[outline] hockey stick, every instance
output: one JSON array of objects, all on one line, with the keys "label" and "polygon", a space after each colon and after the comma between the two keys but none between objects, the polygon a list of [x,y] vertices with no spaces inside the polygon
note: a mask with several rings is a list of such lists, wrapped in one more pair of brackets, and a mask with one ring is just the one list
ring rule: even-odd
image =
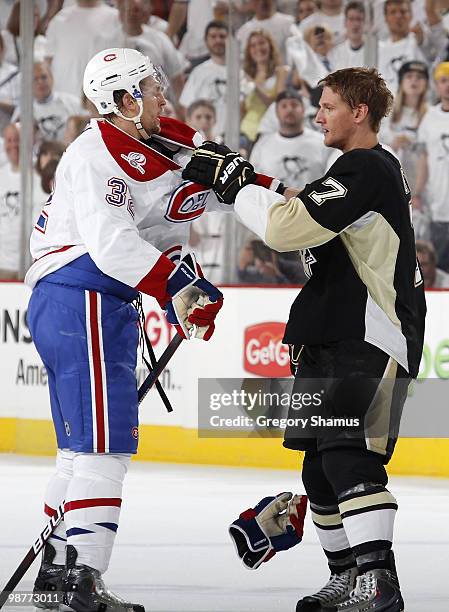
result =
[{"label": "hockey stick", "polygon": [[[63,519],[64,513],[64,503],[63,501],[39,535],[0,594],[0,610],[8,599],[10,593],[14,591],[18,584],[30,567],[49,539],[55,529]],[[153,369],[147,376],[138,390],[138,401],[139,405],[152,387],[156,382],[184,338],[180,334],[176,334],[170,342]]]}]

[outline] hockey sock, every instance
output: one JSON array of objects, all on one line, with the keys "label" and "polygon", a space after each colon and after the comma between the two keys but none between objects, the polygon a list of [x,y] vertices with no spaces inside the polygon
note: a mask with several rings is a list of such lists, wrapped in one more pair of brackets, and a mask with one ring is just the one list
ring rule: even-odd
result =
[{"label": "hockey sock", "polygon": [[360,574],[372,569],[383,568],[393,570],[390,551],[392,546],[394,521],[398,505],[394,497],[384,486],[373,483],[362,483],[352,488],[339,494],[339,508],[346,534],[356,557],[357,564]]},{"label": "hockey sock", "polygon": [[[45,496],[45,504],[44,511],[47,517],[51,517],[56,514],[56,510],[65,498],[68,485],[72,476],[72,465],[74,454],[72,451],[58,449],[56,460],[56,471],[47,485]],[[49,539],[49,543],[54,547],[56,554],[52,562],[54,564],[61,565],[65,565],[66,529],[65,523],[63,520],[56,528]]]},{"label": "hockey sock", "polygon": [[338,574],[357,565],[352,551],[341,519],[336,496],[325,475],[322,466],[322,454],[315,452],[306,452],[303,465],[302,479],[309,498],[312,518],[319,540],[328,561],[329,568],[332,574]]},{"label": "hockey sock", "polygon": [[370,569],[380,568],[393,569],[391,549],[392,545],[394,521],[397,509],[397,503],[393,495],[385,488],[388,479],[381,455],[362,449],[338,448],[323,452],[323,468],[338,497],[338,506],[346,535],[357,562],[358,568],[361,574]]},{"label": "hockey sock", "polygon": [[130,455],[108,454],[76,454],[73,463],[73,476],[67,491],[65,509],[65,516],[67,532],[67,544],[74,546],[77,552],[77,564],[91,567],[98,570],[101,574],[105,572],[108,566],[118,526],[120,512],[123,481],[127,471],[130,460]]}]

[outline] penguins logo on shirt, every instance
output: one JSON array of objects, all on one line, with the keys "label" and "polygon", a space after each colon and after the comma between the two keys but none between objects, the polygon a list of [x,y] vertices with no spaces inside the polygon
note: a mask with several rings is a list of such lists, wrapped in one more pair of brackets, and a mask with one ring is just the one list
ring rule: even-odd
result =
[{"label": "penguins logo on shirt", "polygon": [[51,140],[58,140],[58,134],[65,124],[61,117],[55,115],[51,115],[47,117],[43,117],[38,120],[38,128],[41,133],[47,138]]},{"label": "penguins logo on shirt", "polygon": [[18,216],[20,211],[20,193],[17,191],[7,191],[3,196],[3,200],[2,204],[0,208],[0,216],[5,217],[12,218]]},{"label": "penguins logo on shirt", "polygon": [[283,181],[295,183],[299,183],[303,174],[309,171],[309,165],[306,159],[298,156],[284,156],[282,159],[283,171]]},{"label": "penguins logo on shirt", "polygon": [[218,100],[224,97],[226,93],[226,91],[227,81],[219,78],[216,78],[213,82],[213,94],[212,99],[214,100]]}]

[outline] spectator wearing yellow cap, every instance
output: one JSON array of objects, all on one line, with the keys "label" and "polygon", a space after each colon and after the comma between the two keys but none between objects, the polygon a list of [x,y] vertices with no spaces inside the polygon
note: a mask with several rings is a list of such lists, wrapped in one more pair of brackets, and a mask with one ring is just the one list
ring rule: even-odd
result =
[{"label": "spectator wearing yellow cap", "polygon": [[422,148],[421,154],[419,159],[415,191],[412,203],[415,208],[420,209],[422,205],[422,198],[425,192],[429,204],[431,220],[430,235],[436,251],[440,267],[449,273],[449,62],[442,62],[435,67],[434,74],[435,87],[439,101],[435,106],[431,106],[426,113],[420,125],[418,132],[418,141]]}]

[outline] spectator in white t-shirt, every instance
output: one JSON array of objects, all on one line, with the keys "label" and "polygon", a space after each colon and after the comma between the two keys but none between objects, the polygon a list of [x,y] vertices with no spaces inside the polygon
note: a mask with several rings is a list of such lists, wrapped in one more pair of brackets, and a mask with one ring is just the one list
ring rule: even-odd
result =
[{"label": "spectator in white t-shirt", "polygon": [[[326,75],[332,71],[333,67],[331,64],[331,53],[334,46],[333,33],[329,27],[322,25],[318,26],[312,26],[304,31],[304,41],[308,44],[315,54],[319,62],[323,67]],[[318,72],[315,79],[317,80],[323,78]]]},{"label": "spectator in white t-shirt", "polygon": [[261,136],[255,144],[251,152],[250,161],[258,172],[275,176],[287,186],[291,186],[302,190],[306,184],[320,177],[325,173],[328,151],[324,145],[322,135],[316,132],[304,127],[304,104],[300,95],[294,90],[286,90],[278,95],[276,99],[276,113],[279,123],[278,132]]},{"label": "spectator in white t-shirt", "polygon": [[152,28],[145,23],[147,17],[144,7],[144,0],[118,0],[117,4],[119,12],[120,23],[115,34],[116,45],[133,48],[139,51],[150,58],[154,65],[161,66],[167,77],[170,85],[169,94],[173,101],[177,103],[184,84],[184,70],[188,67],[188,63],[182,54],[176,49],[168,36],[163,32]]},{"label": "spectator in white t-shirt", "polygon": [[205,42],[211,58],[196,66],[190,73],[180,97],[179,102],[185,109],[198,99],[205,99],[211,102],[215,107],[217,120],[216,131],[217,136],[223,135],[225,130],[226,114],[226,93],[227,79],[226,56],[226,42],[228,31],[226,23],[214,20],[207,25],[205,33]]},{"label": "spectator in white t-shirt", "polygon": [[287,15],[276,11],[276,0],[254,0],[255,15],[237,31],[236,36],[240,44],[240,48],[243,54],[249,35],[256,30],[263,30],[269,33],[278,47],[283,62],[286,62],[286,40],[291,34],[291,28],[294,23],[294,19],[291,15]]},{"label": "spectator in white t-shirt", "polygon": [[330,55],[330,59],[333,70],[337,70],[357,66],[365,66],[364,56],[365,52],[364,38],[365,24],[365,7],[363,3],[357,0],[351,0],[345,7],[344,13],[345,17],[345,29],[346,39],[331,50]]},{"label": "spectator in white t-shirt", "polygon": [[[72,94],[63,92],[53,91],[53,79],[50,67],[47,62],[43,61],[34,62],[33,77],[33,109],[34,119],[37,125],[40,136],[43,140],[62,140],[63,138],[66,122],[69,116],[78,114],[82,111],[80,99]],[[14,122],[20,120],[20,108],[18,105],[13,114],[12,119]]]},{"label": "spectator in white t-shirt", "polygon": [[[22,50],[22,42],[20,34],[20,2],[17,0],[13,5],[4,30],[2,30],[2,35],[4,40],[5,54],[5,60],[16,66],[20,65]],[[41,59],[43,58],[46,46],[46,39],[42,34],[45,25],[40,16],[39,7],[35,2],[34,7],[34,57]],[[43,17],[46,18],[53,14],[52,9]]]},{"label": "spectator in white t-shirt", "polygon": [[200,133],[206,141],[216,140],[215,132],[216,118],[216,113],[214,105],[210,101],[203,99],[198,99],[189,106],[186,111],[186,123]]},{"label": "spectator in white t-shirt", "polygon": [[[19,275],[20,256],[21,248],[26,248],[26,245],[21,245],[21,222],[22,212],[20,192],[21,188],[21,181],[19,161],[20,141],[20,132],[17,124],[8,124],[3,132],[4,146],[7,162],[0,167],[0,279],[17,279]],[[39,210],[47,198],[41,189],[39,177],[34,172],[33,179],[33,207],[32,216],[33,220],[37,218]]]},{"label": "spectator in white t-shirt", "polygon": [[158,16],[153,14],[153,5],[152,0],[142,0],[142,5],[144,13],[144,19],[143,23],[147,25],[156,30],[166,33],[168,28],[168,22],[164,19]]},{"label": "spectator in white t-shirt", "polygon": [[117,46],[117,42],[114,36],[117,30],[118,16],[118,11],[99,0],[77,0],[76,4],[62,9],[50,22],[46,34],[47,41],[46,56],[51,63],[54,80],[55,90],[70,93],[80,98],[81,93],[80,83],[82,83],[85,66],[91,57],[101,50]]},{"label": "spectator in white t-shirt", "polygon": [[2,36],[0,32],[0,134],[9,122],[14,108],[19,103],[20,89],[20,75],[18,67],[8,62],[4,58],[4,44]]},{"label": "spectator in white t-shirt", "polygon": [[309,28],[313,26],[326,26],[332,31],[335,44],[343,42],[345,34],[344,21],[343,0],[321,0],[320,9],[303,20],[300,25],[300,29],[303,33]]},{"label": "spectator in white t-shirt", "polygon": [[[189,61],[192,67],[194,67],[207,59],[207,50],[204,37],[206,27],[208,23],[214,19],[213,4],[212,0],[174,0],[170,12],[169,16],[167,33],[174,43],[179,43],[179,49]],[[181,40],[181,33],[185,27],[185,32]]]},{"label": "spectator in white t-shirt", "polygon": [[424,148],[419,159],[415,190],[412,202],[414,208],[422,209],[422,199],[425,193],[429,204],[431,219],[431,225],[430,238],[436,249],[439,264],[442,269],[449,272],[449,62],[441,62],[435,69],[434,73],[435,87],[440,100],[438,104],[430,107],[424,116],[418,130],[418,141]]},{"label": "spectator in white t-shirt", "polygon": [[449,274],[438,268],[438,258],[434,247],[431,242],[420,240],[416,240],[416,251],[424,282],[425,289],[438,288],[449,288]]}]

